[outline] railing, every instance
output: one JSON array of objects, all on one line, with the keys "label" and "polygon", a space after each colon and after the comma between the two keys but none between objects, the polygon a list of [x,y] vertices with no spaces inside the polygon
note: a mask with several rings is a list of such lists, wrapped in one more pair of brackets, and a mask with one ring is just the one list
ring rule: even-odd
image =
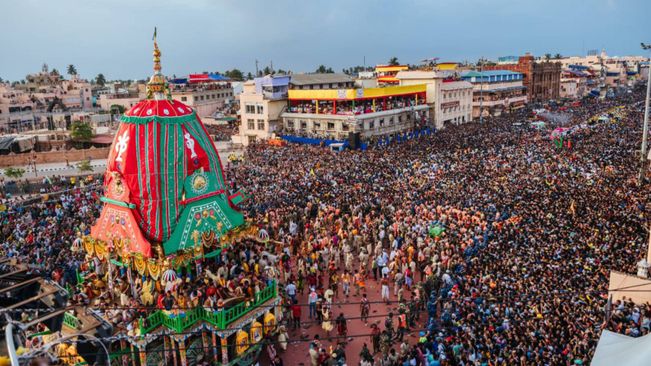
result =
[{"label": "railing", "polygon": [[169,314],[161,310],[156,311],[147,317],[145,325],[141,321],[140,328],[141,335],[147,334],[160,326],[164,326],[179,333],[190,327],[200,320],[207,322],[220,329],[225,329],[232,323],[250,311],[258,307],[269,300],[277,296],[277,289],[276,282],[274,279],[266,288],[255,294],[254,300],[250,302],[243,302],[225,310],[216,310],[212,311],[201,307],[190,309],[183,311],[178,314]]},{"label": "railing", "polygon": [[63,324],[73,329],[79,329],[81,324],[81,322],[78,318],[71,314],[65,311],[63,320]]}]

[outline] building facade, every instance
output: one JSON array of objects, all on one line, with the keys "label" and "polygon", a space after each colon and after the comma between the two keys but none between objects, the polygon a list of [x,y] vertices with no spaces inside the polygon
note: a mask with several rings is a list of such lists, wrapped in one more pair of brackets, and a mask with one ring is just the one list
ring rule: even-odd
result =
[{"label": "building facade", "polygon": [[[283,133],[297,136],[341,140],[345,140],[353,133],[358,133],[363,140],[370,141],[377,137],[397,134],[424,127],[429,117],[429,109],[426,99],[426,85],[391,86],[376,88],[352,88],[354,82],[346,75],[329,74],[330,76],[311,74],[297,79],[297,75],[293,75],[290,84],[287,109],[281,114]],[[327,84],[332,88],[324,88]]]},{"label": "building facade", "polygon": [[473,118],[477,118],[481,115],[485,116],[498,116],[523,107],[528,101],[527,92],[527,88],[523,83],[524,78],[523,74],[507,70],[480,71],[469,71],[461,73],[461,79],[470,82],[473,86]]},{"label": "building facade", "polygon": [[17,133],[46,128],[53,129],[54,113],[63,112],[67,117],[68,125],[73,112],[89,110],[93,109],[93,100],[91,87],[89,83],[75,75],[68,80],[63,79],[57,72],[50,72],[45,65],[42,72],[27,75],[24,82],[11,84],[7,83],[0,83],[0,133]]},{"label": "building facade", "polygon": [[527,89],[527,97],[529,101],[541,102],[545,101],[558,99],[560,96],[560,85],[561,71],[562,67],[560,62],[544,61],[537,62],[532,54],[527,53],[523,56],[520,56],[517,63],[507,63],[492,65],[486,65],[482,66],[482,71],[499,70],[507,70],[522,74],[523,78],[522,80],[523,84]]},{"label": "building facade", "polygon": [[429,107],[429,111],[430,123],[438,129],[444,128],[448,124],[463,124],[472,120],[472,102],[473,86],[466,81],[450,78],[448,73],[432,71],[401,71],[396,76],[400,81],[400,85],[426,85],[426,101]]},{"label": "building facade", "polygon": [[0,83],[0,134],[19,132],[36,128],[35,124],[36,120],[34,114],[35,104],[26,92],[14,88],[8,83],[4,84]]},{"label": "building facade", "polygon": [[607,55],[606,51],[602,50],[600,53],[583,56],[572,56],[563,58],[559,60],[562,64],[564,70],[579,67],[587,68],[594,76],[598,78],[602,87],[612,87],[631,85],[636,81],[645,79],[642,73],[645,64],[650,58],[639,56],[611,56]]},{"label": "building facade", "polygon": [[245,147],[256,140],[272,138],[281,128],[280,115],[287,105],[288,91],[290,76],[265,76],[248,81],[243,84],[243,92],[238,96],[240,106],[239,113],[241,121],[238,135],[234,137],[234,142],[243,144]]},{"label": "building facade", "polygon": [[229,103],[234,100],[233,90],[229,82],[211,82],[209,83],[179,85],[171,87],[172,98],[190,106],[195,109],[196,113],[202,118],[211,116]]}]

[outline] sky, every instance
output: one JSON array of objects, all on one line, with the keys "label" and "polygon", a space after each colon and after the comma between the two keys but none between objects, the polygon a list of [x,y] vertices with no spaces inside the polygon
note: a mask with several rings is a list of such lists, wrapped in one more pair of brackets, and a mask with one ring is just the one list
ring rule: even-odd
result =
[{"label": "sky", "polygon": [[0,79],[21,80],[29,73],[40,71],[43,62],[65,74],[68,64],[74,64],[82,77],[89,79],[102,72],[108,79],[143,79],[151,74],[152,33],[156,25],[164,75],[182,76],[192,72],[219,71],[237,68],[245,72],[254,72],[257,59],[261,69],[273,62],[273,68],[311,73],[322,63],[338,72],[347,66],[385,64],[393,55],[403,63],[415,64],[424,58],[439,57],[441,61],[475,61],[480,57],[493,58],[530,52],[535,55],[553,54],[580,55],[591,49],[605,49],[609,55],[641,55],[640,42],[651,42],[648,16],[651,12],[651,0],[280,0],[0,0]]}]

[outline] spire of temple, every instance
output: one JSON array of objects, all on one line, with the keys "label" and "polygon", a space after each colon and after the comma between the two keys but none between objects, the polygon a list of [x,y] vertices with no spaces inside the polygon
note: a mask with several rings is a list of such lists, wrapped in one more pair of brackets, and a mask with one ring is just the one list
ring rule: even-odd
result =
[{"label": "spire of temple", "polygon": [[155,27],[153,38],[154,47],[153,56],[154,68],[154,73],[147,84],[147,99],[154,99],[161,100],[159,99],[169,98],[169,91],[167,83],[164,76],[162,75],[161,70],[160,58],[161,54],[157,44],[157,30]]}]

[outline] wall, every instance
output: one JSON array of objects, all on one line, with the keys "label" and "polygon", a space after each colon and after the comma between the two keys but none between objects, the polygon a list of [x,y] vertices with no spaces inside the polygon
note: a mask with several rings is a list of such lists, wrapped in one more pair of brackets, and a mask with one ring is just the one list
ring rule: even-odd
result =
[{"label": "wall", "polygon": [[36,155],[36,164],[63,162],[67,160],[70,162],[88,159],[104,159],[108,156],[110,148],[96,148],[92,147],[89,149],[84,149],[78,150],[74,149],[68,150],[41,152],[32,154],[32,153],[0,155],[0,167],[17,166],[27,165],[30,158]]},{"label": "wall", "polygon": [[109,111],[112,105],[119,105],[125,108],[125,110],[129,110],[140,101],[140,97],[126,98],[110,98],[106,95],[101,95],[99,99],[99,107],[103,110]]}]

